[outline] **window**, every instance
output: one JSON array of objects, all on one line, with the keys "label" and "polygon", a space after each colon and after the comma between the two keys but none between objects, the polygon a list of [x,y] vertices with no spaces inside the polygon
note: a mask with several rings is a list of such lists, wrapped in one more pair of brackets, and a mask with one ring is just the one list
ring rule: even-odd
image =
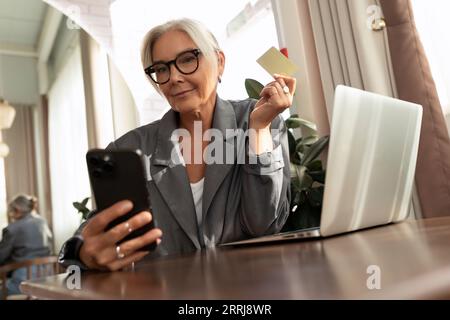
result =
[{"label": "window", "polygon": [[80,217],[72,206],[72,202],[81,200],[90,194],[88,175],[84,159],[88,144],[86,122],[85,103],[80,49],[78,45],[67,59],[66,63],[57,74],[48,94],[49,100],[49,155],[51,187],[51,194],[53,214],[53,225],[55,246],[56,252],[60,249],[63,243],[71,236],[80,224]]},{"label": "window", "polygon": [[256,59],[272,46],[278,47],[278,42],[276,28],[270,0],[245,1],[197,0],[188,1],[176,0],[161,1],[156,8],[154,2],[142,0],[134,1],[132,7],[127,0],[117,0],[110,6],[113,38],[113,51],[116,62],[127,80],[134,95],[140,116],[140,123],[145,124],[161,117],[169,108],[168,104],[155,92],[143,73],[140,61],[140,47],[142,39],[146,32],[154,26],[171,19],[187,17],[201,21],[213,32],[226,55],[226,65],[222,83],[219,85],[218,94],[225,99],[242,99],[247,97],[244,85],[245,78],[253,78],[263,83],[272,81],[271,77],[256,63]]},{"label": "window", "polygon": [[412,0],[416,25],[426,52],[443,110],[447,120],[448,127],[450,123],[450,43],[448,40],[450,27],[450,23],[447,16],[450,11],[450,2],[447,0],[432,0],[428,1],[418,0]]}]

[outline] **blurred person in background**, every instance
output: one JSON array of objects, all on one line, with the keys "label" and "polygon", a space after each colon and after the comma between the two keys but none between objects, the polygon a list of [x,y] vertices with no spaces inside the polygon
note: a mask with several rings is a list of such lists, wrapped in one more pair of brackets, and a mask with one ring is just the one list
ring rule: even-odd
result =
[{"label": "blurred person in background", "polygon": [[[36,197],[22,194],[15,197],[8,205],[9,225],[3,229],[2,236],[0,243],[0,265],[23,261],[39,257],[49,256],[51,253],[51,242],[52,234],[45,219],[40,216],[36,211],[37,205],[37,201]],[[20,294],[19,284],[26,279],[26,268],[22,268],[14,271],[9,275],[7,285],[8,291],[8,295],[15,294]]]}]

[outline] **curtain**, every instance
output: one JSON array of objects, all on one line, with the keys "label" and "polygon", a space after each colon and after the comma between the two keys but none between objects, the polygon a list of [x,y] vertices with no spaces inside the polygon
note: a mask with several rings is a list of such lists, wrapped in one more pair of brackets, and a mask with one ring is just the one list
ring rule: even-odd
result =
[{"label": "curtain", "polygon": [[16,195],[20,193],[35,195],[37,191],[36,182],[35,154],[34,145],[33,116],[33,106],[14,105],[16,112],[16,116],[11,128],[2,132],[4,141],[10,147],[10,154],[4,159],[5,171],[6,194],[8,202]]},{"label": "curtain", "polygon": [[115,139],[114,132],[111,96],[107,56],[98,43],[84,31],[80,29],[80,48],[82,64],[82,73],[84,85],[84,95],[85,99],[88,139],[88,144],[89,148],[105,148],[109,143]]},{"label": "curtain", "polygon": [[53,230],[52,220],[51,199],[51,190],[50,181],[49,162],[48,139],[48,100],[46,95],[40,95],[40,102],[34,109],[34,115],[33,117],[35,140],[34,139],[36,155],[35,162],[36,167],[37,189],[37,193],[39,213],[46,218],[51,229]]},{"label": "curtain", "polygon": [[[416,29],[411,2],[407,0],[381,0],[381,5],[386,19],[390,50],[398,93],[400,99],[417,103],[423,106],[423,120],[416,175],[416,184],[424,218],[450,215],[450,141],[436,88],[424,50]],[[434,30],[442,34],[443,30]]]},{"label": "curtain", "polygon": [[86,197],[90,196],[90,190],[85,159],[85,154],[88,147],[87,137],[85,104],[80,52],[79,46],[77,46],[57,75],[48,93],[49,125],[49,155],[53,218],[53,224],[55,243],[55,251],[58,252],[63,242],[70,237],[80,224],[80,216],[71,204],[75,201],[79,201]]},{"label": "curtain", "polygon": [[374,31],[367,26],[367,22],[370,17],[368,13],[368,8],[377,4],[376,0],[309,0],[310,10],[315,42],[317,50],[324,93],[328,112],[331,120],[334,92],[337,85],[341,84],[389,96],[396,96],[396,90],[390,61],[389,50],[387,43],[387,34],[383,31]]}]

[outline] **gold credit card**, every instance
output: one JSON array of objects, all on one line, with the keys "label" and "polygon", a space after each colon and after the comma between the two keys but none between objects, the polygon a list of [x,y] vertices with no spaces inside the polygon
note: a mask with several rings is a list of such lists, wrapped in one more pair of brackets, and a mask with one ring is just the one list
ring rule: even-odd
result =
[{"label": "gold credit card", "polygon": [[271,47],[268,51],[264,53],[261,57],[256,60],[270,75],[277,74],[288,76],[292,76],[299,68],[290,60],[285,56],[277,49],[275,47]]}]

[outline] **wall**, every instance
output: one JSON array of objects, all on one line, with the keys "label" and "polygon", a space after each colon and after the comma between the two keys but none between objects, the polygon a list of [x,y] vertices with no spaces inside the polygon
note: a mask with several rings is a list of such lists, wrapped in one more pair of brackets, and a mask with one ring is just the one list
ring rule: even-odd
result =
[{"label": "wall", "polygon": [[18,104],[33,105],[37,104],[38,100],[37,71],[36,67],[37,59],[29,57],[21,57],[4,55],[0,55],[0,96],[2,96],[12,104]]},{"label": "wall", "polygon": [[57,76],[58,73],[65,64],[68,58],[71,54],[74,49],[79,42],[79,30],[75,29],[70,29],[66,27],[66,23],[65,19],[62,19],[58,31],[52,50],[50,54],[48,63],[49,75],[49,88],[51,86]]}]

